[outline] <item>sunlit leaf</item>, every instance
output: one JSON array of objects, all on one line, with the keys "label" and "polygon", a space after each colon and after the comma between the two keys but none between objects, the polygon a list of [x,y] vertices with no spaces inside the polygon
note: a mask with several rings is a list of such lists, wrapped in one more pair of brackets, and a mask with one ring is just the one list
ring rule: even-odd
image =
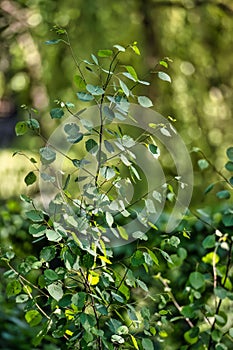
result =
[{"label": "sunlit leaf", "polygon": [[153,106],[153,103],[152,102],[148,97],[144,96],[138,96],[138,103],[143,107],[148,108]]},{"label": "sunlit leaf", "polygon": [[42,320],[42,315],[38,312],[40,311],[34,310],[30,310],[26,312],[25,317],[26,320],[28,324],[32,327],[37,326]]},{"label": "sunlit leaf", "polygon": [[20,136],[25,134],[28,130],[29,129],[28,126],[27,122],[18,122],[15,127],[15,132],[17,136]]},{"label": "sunlit leaf", "polygon": [[158,72],[158,75],[159,79],[163,80],[164,81],[170,82],[171,84],[171,77],[166,73],[162,72]]},{"label": "sunlit leaf", "polygon": [[104,50],[99,50],[98,52],[98,56],[101,57],[108,57],[112,56],[113,52],[112,50],[106,49],[102,49]]}]

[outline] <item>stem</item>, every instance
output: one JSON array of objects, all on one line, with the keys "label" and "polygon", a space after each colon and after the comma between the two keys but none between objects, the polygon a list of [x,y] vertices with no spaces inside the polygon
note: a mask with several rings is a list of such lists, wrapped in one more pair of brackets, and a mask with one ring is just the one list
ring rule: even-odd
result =
[{"label": "stem", "polygon": [[102,95],[102,96],[99,109],[100,111],[100,124],[99,141],[98,159],[97,170],[96,169],[95,183],[96,188],[98,185],[98,179],[100,171],[101,163],[101,161],[102,146],[103,138],[103,105],[104,95]]},{"label": "stem", "polygon": [[[226,273],[222,284],[224,288],[224,286],[228,277],[229,272],[232,258],[231,256],[232,254],[232,249],[233,243],[231,239],[230,244],[230,248],[229,250],[227,263],[226,268]],[[209,339],[208,350],[212,350],[211,349],[213,342],[212,338],[211,337],[211,333],[214,331],[216,322],[216,317],[215,317],[210,330],[210,335]],[[217,305],[215,315],[218,315],[222,303],[222,299],[220,299]]]},{"label": "stem", "polygon": [[[88,271],[87,269],[87,273],[86,277],[82,269],[80,267],[80,271],[82,276],[84,280],[84,284],[87,292],[89,295],[91,300],[91,304],[94,314],[96,321],[98,331],[100,329],[99,324],[99,318],[97,314],[96,308],[95,307],[95,303],[94,299],[92,295],[91,287],[88,280]],[[102,344],[101,338],[99,335],[97,338],[98,349],[101,350],[103,349]]]},{"label": "stem", "polygon": [[[182,308],[179,304],[175,298],[175,297],[171,291],[171,290],[167,282],[160,276],[159,275],[159,280],[161,281],[165,288],[166,288],[170,291],[168,293],[171,298],[172,301],[175,306],[180,313],[181,313],[182,309]],[[194,324],[186,317],[184,318],[186,322],[187,322],[191,329],[192,328],[194,327]]]}]

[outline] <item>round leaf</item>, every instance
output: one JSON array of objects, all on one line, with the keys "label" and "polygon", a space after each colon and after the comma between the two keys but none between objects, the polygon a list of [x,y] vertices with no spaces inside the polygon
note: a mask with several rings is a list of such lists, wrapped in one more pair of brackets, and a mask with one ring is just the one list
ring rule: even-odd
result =
[{"label": "round leaf", "polygon": [[63,292],[62,288],[60,284],[53,283],[48,286],[48,291],[49,293],[52,297],[53,298],[57,301],[59,301],[63,296]]},{"label": "round leaf", "polygon": [[63,117],[64,113],[64,111],[60,108],[55,108],[50,111],[50,115],[52,119],[61,119]]},{"label": "round leaf", "polygon": [[24,183],[25,182],[27,186],[32,185],[36,180],[36,174],[35,176],[34,171],[33,173],[32,171],[28,173],[24,179]]},{"label": "round leaf", "polygon": [[42,147],[44,148],[40,148],[39,152],[41,157],[41,160],[43,164],[49,164],[53,162],[56,158],[56,154],[51,148],[47,147]]},{"label": "round leaf", "polygon": [[233,161],[233,147],[229,147],[226,152],[227,156],[229,159],[229,160]]},{"label": "round leaf", "polygon": [[192,272],[189,277],[189,281],[193,288],[198,289],[204,286],[205,284],[205,279],[203,275],[201,273],[197,272]]},{"label": "round leaf", "polygon": [[228,161],[225,165],[225,167],[228,171],[233,172],[233,161]]},{"label": "round leaf", "polygon": [[103,95],[105,91],[100,87],[99,86],[95,86],[90,84],[87,84],[86,87],[87,91],[92,95],[96,96]]},{"label": "round leaf", "polygon": [[17,136],[20,136],[25,134],[28,130],[28,126],[27,122],[18,122],[15,127],[15,132]]},{"label": "round leaf", "polygon": [[88,102],[94,99],[94,98],[91,94],[83,92],[79,92],[78,91],[77,96],[79,99],[80,100],[84,102]]},{"label": "round leaf", "polygon": [[25,320],[26,318],[27,324],[28,322],[30,326],[33,327],[37,325],[41,322],[42,318],[41,314],[36,310],[31,310],[27,311],[25,315]]},{"label": "round leaf", "polygon": [[228,190],[225,190],[217,192],[216,196],[220,199],[229,199],[231,196],[230,192]]}]

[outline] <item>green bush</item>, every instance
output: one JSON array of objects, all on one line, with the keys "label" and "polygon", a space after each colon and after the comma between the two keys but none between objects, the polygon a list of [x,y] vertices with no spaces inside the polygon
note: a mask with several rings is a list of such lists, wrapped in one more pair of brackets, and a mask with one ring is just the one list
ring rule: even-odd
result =
[{"label": "green bush", "polygon": [[[46,208],[41,209],[39,201],[24,195],[20,196],[27,208],[24,214],[29,225],[28,232],[29,240],[40,247],[36,253],[30,254],[16,265],[13,250],[3,250],[2,259],[9,268],[5,273],[7,280],[6,295],[24,308],[26,322],[36,331],[31,341],[34,347],[69,349],[161,349],[227,349],[232,342],[233,332],[231,316],[228,311],[232,304],[232,245],[233,211],[228,204],[223,211],[212,213],[202,209],[194,211],[187,210],[183,219],[171,233],[165,232],[172,213],[161,215],[159,221],[155,222],[157,211],[149,195],[150,190],[157,202],[167,201],[171,206],[177,199],[176,190],[179,185],[183,191],[189,184],[184,183],[182,178],[174,175],[169,182],[160,183],[161,188],[151,190],[140,168],[135,145],[140,145],[141,156],[155,162],[161,153],[151,128],[169,139],[174,129],[170,120],[152,122],[144,128],[139,124],[138,130],[129,122],[134,118],[129,109],[129,101],[137,101],[140,110],[147,111],[153,104],[149,97],[134,94],[134,89],[150,83],[140,79],[133,66],[120,64],[118,57],[130,50],[136,54],[140,54],[137,43],[124,47],[116,44],[112,50],[99,50],[97,55],[91,54],[91,60],[75,61],[79,73],[75,77],[78,99],[84,103],[95,103],[94,119],[98,119],[97,124],[84,118],[87,108],[72,112],[75,107],[71,102],[57,101],[57,106],[50,111],[51,119],[61,122],[55,125],[55,132],[48,140],[42,135],[39,120],[34,118],[35,111],[27,107],[29,119],[16,124],[16,133],[20,136],[31,131],[46,143],[39,150],[41,165],[33,158],[28,158],[34,167],[23,179],[28,187],[39,179],[42,199],[47,200]],[[212,167],[224,181],[223,188],[216,193],[218,200],[227,200],[231,197],[232,179],[220,172],[202,154],[198,164],[202,171],[208,166]],[[63,42],[71,48],[67,34],[63,29],[56,28],[59,39],[47,41],[48,46]],[[233,156],[231,146],[227,151],[226,171],[232,172]],[[162,80],[171,82],[170,75],[156,68],[152,71]],[[128,184],[135,192],[129,204],[126,190]],[[137,228],[130,231],[124,227],[134,221],[137,220]],[[164,59],[158,64],[166,69],[170,60]],[[61,123],[67,112],[73,118]],[[215,189],[213,184],[206,189],[206,194]],[[126,118],[128,122],[127,128],[123,122]]]}]

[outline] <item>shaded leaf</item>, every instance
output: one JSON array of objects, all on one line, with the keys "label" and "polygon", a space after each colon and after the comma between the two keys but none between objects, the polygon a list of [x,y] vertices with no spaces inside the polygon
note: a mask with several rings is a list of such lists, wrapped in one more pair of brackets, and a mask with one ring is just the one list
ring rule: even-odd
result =
[{"label": "shaded leaf", "polygon": [[64,111],[60,108],[55,108],[51,110],[50,113],[51,118],[56,119],[61,119],[64,115]]},{"label": "shaded leaf", "polygon": [[24,183],[25,182],[27,186],[32,185],[34,182],[35,184],[35,182],[37,178],[35,174],[33,173],[35,172],[30,171],[26,176],[24,179]]},{"label": "shaded leaf", "polygon": [[84,102],[88,102],[92,100],[94,100],[94,98],[91,94],[83,92],[79,92],[78,91],[77,96],[79,99],[80,100]]},{"label": "shaded leaf", "polygon": [[203,275],[199,272],[192,272],[189,277],[189,281],[193,288],[198,289],[204,286],[205,284],[205,279]]}]

